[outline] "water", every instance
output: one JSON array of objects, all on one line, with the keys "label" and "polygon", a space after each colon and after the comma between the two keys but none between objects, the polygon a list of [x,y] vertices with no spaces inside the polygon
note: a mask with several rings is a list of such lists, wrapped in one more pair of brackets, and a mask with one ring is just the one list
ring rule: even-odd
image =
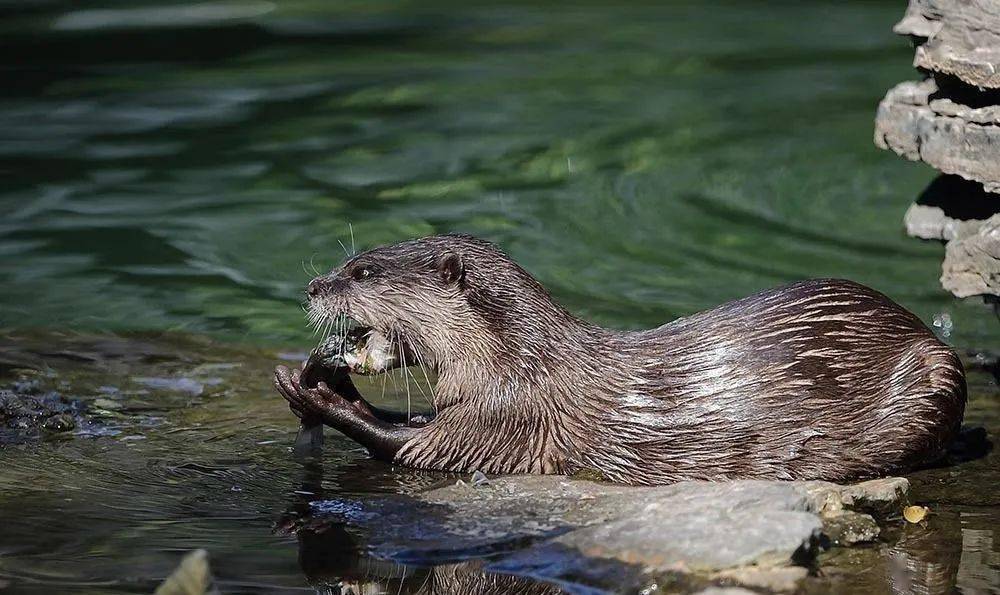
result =
[{"label": "water", "polygon": [[[32,441],[0,450],[0,581],[24,592],[149,592],[189,549],[205,546],[225,592],[291,591],[349,574],[345,566],[323,570],[299,561],[299,543],[272,527],[302,506],[301,486],[320,483],[325,494],[405,492],[443,479],[371,463],[348,441],[333,437],[320,471],[289,459],[295,423],[269,387],[273,363],[313,344],[300,309],[303,286],[314,273],[339,263],[344,251],[436,232],[464,231],[497,241],[576,313],[617,328],[650,326],[798,278],[844,276],[876,287],[918,314],[967,358],[1000,346],[1000,324],[981,303],[955,301],[937,286],[942,247],[905,238],[899,221],[907,205],[935,176],[931,170],[876,150],[871,143],[874,108],[887,87],[912,76],[910,47],[888,31],[903,11],[898,2],[673,2],[630,5],[587,3],[554,11],[523,5],[299,1],[178,4],[57,2],[0,4],[0,385],[33,376],[43,389],[120,408],[100,409],[103,431],[84,437]],[[996,485],[998,464],[993,456],[931,473],[919,488],[948,521],[932,548],[963,561],[945,575],[968,590],[997,588],[996,501],[974,501]],[[969,420],[997,430],[997,383],[986,373],[974,370]],[[878,555],[816,585],[820,588],[873,575]],[[346,545],[334,558],[370,569],[373,562]],[[411,591],[427,581],[427,569],[401,573]],[[400,405],[404,390],[390,386],[385,400]]]}]

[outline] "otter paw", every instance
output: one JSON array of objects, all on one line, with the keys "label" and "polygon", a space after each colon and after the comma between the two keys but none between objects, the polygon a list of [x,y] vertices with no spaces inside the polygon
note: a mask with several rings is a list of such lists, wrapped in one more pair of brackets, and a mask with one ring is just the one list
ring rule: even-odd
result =
[{"label": "otter paw", "polygon": [[313,389],[308,388],[301,383],[301,373],[300,369],[290,370],[284,366],[278,366],[275,372],[274,385],[280,395],[289,402],[289,407],[298,418],[317,417],[328,423],[333,423],[343,414],[353,410],[351,404],[342,397],[327,387],[325,383],[321,383],[321,388]]}]

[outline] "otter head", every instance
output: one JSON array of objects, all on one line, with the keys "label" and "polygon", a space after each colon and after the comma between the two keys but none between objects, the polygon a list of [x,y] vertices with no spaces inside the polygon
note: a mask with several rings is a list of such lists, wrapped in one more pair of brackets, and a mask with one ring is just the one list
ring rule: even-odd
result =
[{"label": "otter head", "polygon": [[307,288],[310,321],[337,337],[343,337],[344,363],[357,373],[379,373],[398,366],[423,363],[433,366],[449,355],[454,345],[454,333],[462,332],[462,326],[471,320],[468,297],[467,261],[490,244],[463,236],[436,236],[375,248],[352,257],[328,274],[312,279]]},{"label": "otter head", "polygon": [[356,372],[373,375],[402,365],[425,364],[440,372],[444,363],[462,365],[467,371],[493,369],[498,358],[534,355],[537,361],[566,338],[565,327],[581,323],[554,302],[538,282],[492,243],[467,235],[441,235],[422,238],[373,249],[349,258],[342,266],[313,280],[308,287],[310,318],[314,325],[332,330],[332,337],[346,337],[340,342],[341,362]]}]

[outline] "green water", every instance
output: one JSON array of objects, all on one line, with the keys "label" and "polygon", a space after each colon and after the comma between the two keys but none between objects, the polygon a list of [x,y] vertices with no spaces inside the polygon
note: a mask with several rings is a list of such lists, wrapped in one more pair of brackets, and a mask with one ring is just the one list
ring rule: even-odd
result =
[{"label": "green water", "polygon": [[[301,1],[200,4],[186,11],[144,2],[0,3],[0,385],[35,376],[42,387],[91,402],[104,397],[118,404],[101,414],[114,435],[47,440],[0,448],[0,585],[24,592],[149,592],[189,548],[206,547],[226,592],[278,592],[309,588],[295,541],[271,529],[302,497],[294,492],[316,474],[289,459],[294,422],[269,388],[269,368],[312,345],[299,304],[309,277],[338,263],[345,251],[436,232],[465,231],[498,242],[576,313],[614,327],[652,326],[790,280],[822,276],[847,277],[873,286],[914,311],[975,364],[971,354],[1000,347],[1000,324],[981,303],[951,299],[938,285],[942,247],[906,238],[899,222],[908,203],[934,178],[934,171],[875,149],[871,141],[874,109],[887,87],[913,76],[909,44],[889,31],[904,9],[899,2],[735,2],[585,3],[549,9],[523,5]],[[373,464],[347,441],[332,437],[321,480],[328,494],[403,491],[441,479]],[[997,429],[995,380],[975,370],[969,417]],[[968,480],[944,494],[992,491],[999,464],[991,457],[948,472]],[[996,521],[998,503],[955,496],[949,519],[979,511]],[[996,545],[980,548],[993,590],[1000,585]],[[390,387],[387,400],[399,404],[402,390]]]}]

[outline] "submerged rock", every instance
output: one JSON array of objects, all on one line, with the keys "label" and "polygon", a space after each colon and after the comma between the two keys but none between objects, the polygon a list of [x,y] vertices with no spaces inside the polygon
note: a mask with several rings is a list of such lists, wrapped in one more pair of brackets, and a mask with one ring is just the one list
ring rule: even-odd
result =
[{"label": "submerged rock", "polygon": [[[799,566],[795,566],[775,568],[760,568],[751,566],[738,568],[718,573],[713,578],[729,583],[737,583],[746,587],[757,589],[762,589],[769,592],[788,592],[797,590],[800,583],[807,577],[809,572],[807,568]],[[742,594],[756,592],[737,587],[735,592]]]},{"label": "submerged rock", "polygon": [[184,557],[176,569],[162,582],[153,595],[218,595],[219,591],[214,586],[209,564],[207,551],[203,549],[198,549],[190,552]]},{"label": "submerged rock", "polygon": [[45,432],[57,433],[73,431],[86,411],[86,406],[79,400],[71,399],[52,391],[42,392],[33,383],[18,383],[10,389],[0,389],[0,444],[7,442],[17,442],[40,436]]}]

